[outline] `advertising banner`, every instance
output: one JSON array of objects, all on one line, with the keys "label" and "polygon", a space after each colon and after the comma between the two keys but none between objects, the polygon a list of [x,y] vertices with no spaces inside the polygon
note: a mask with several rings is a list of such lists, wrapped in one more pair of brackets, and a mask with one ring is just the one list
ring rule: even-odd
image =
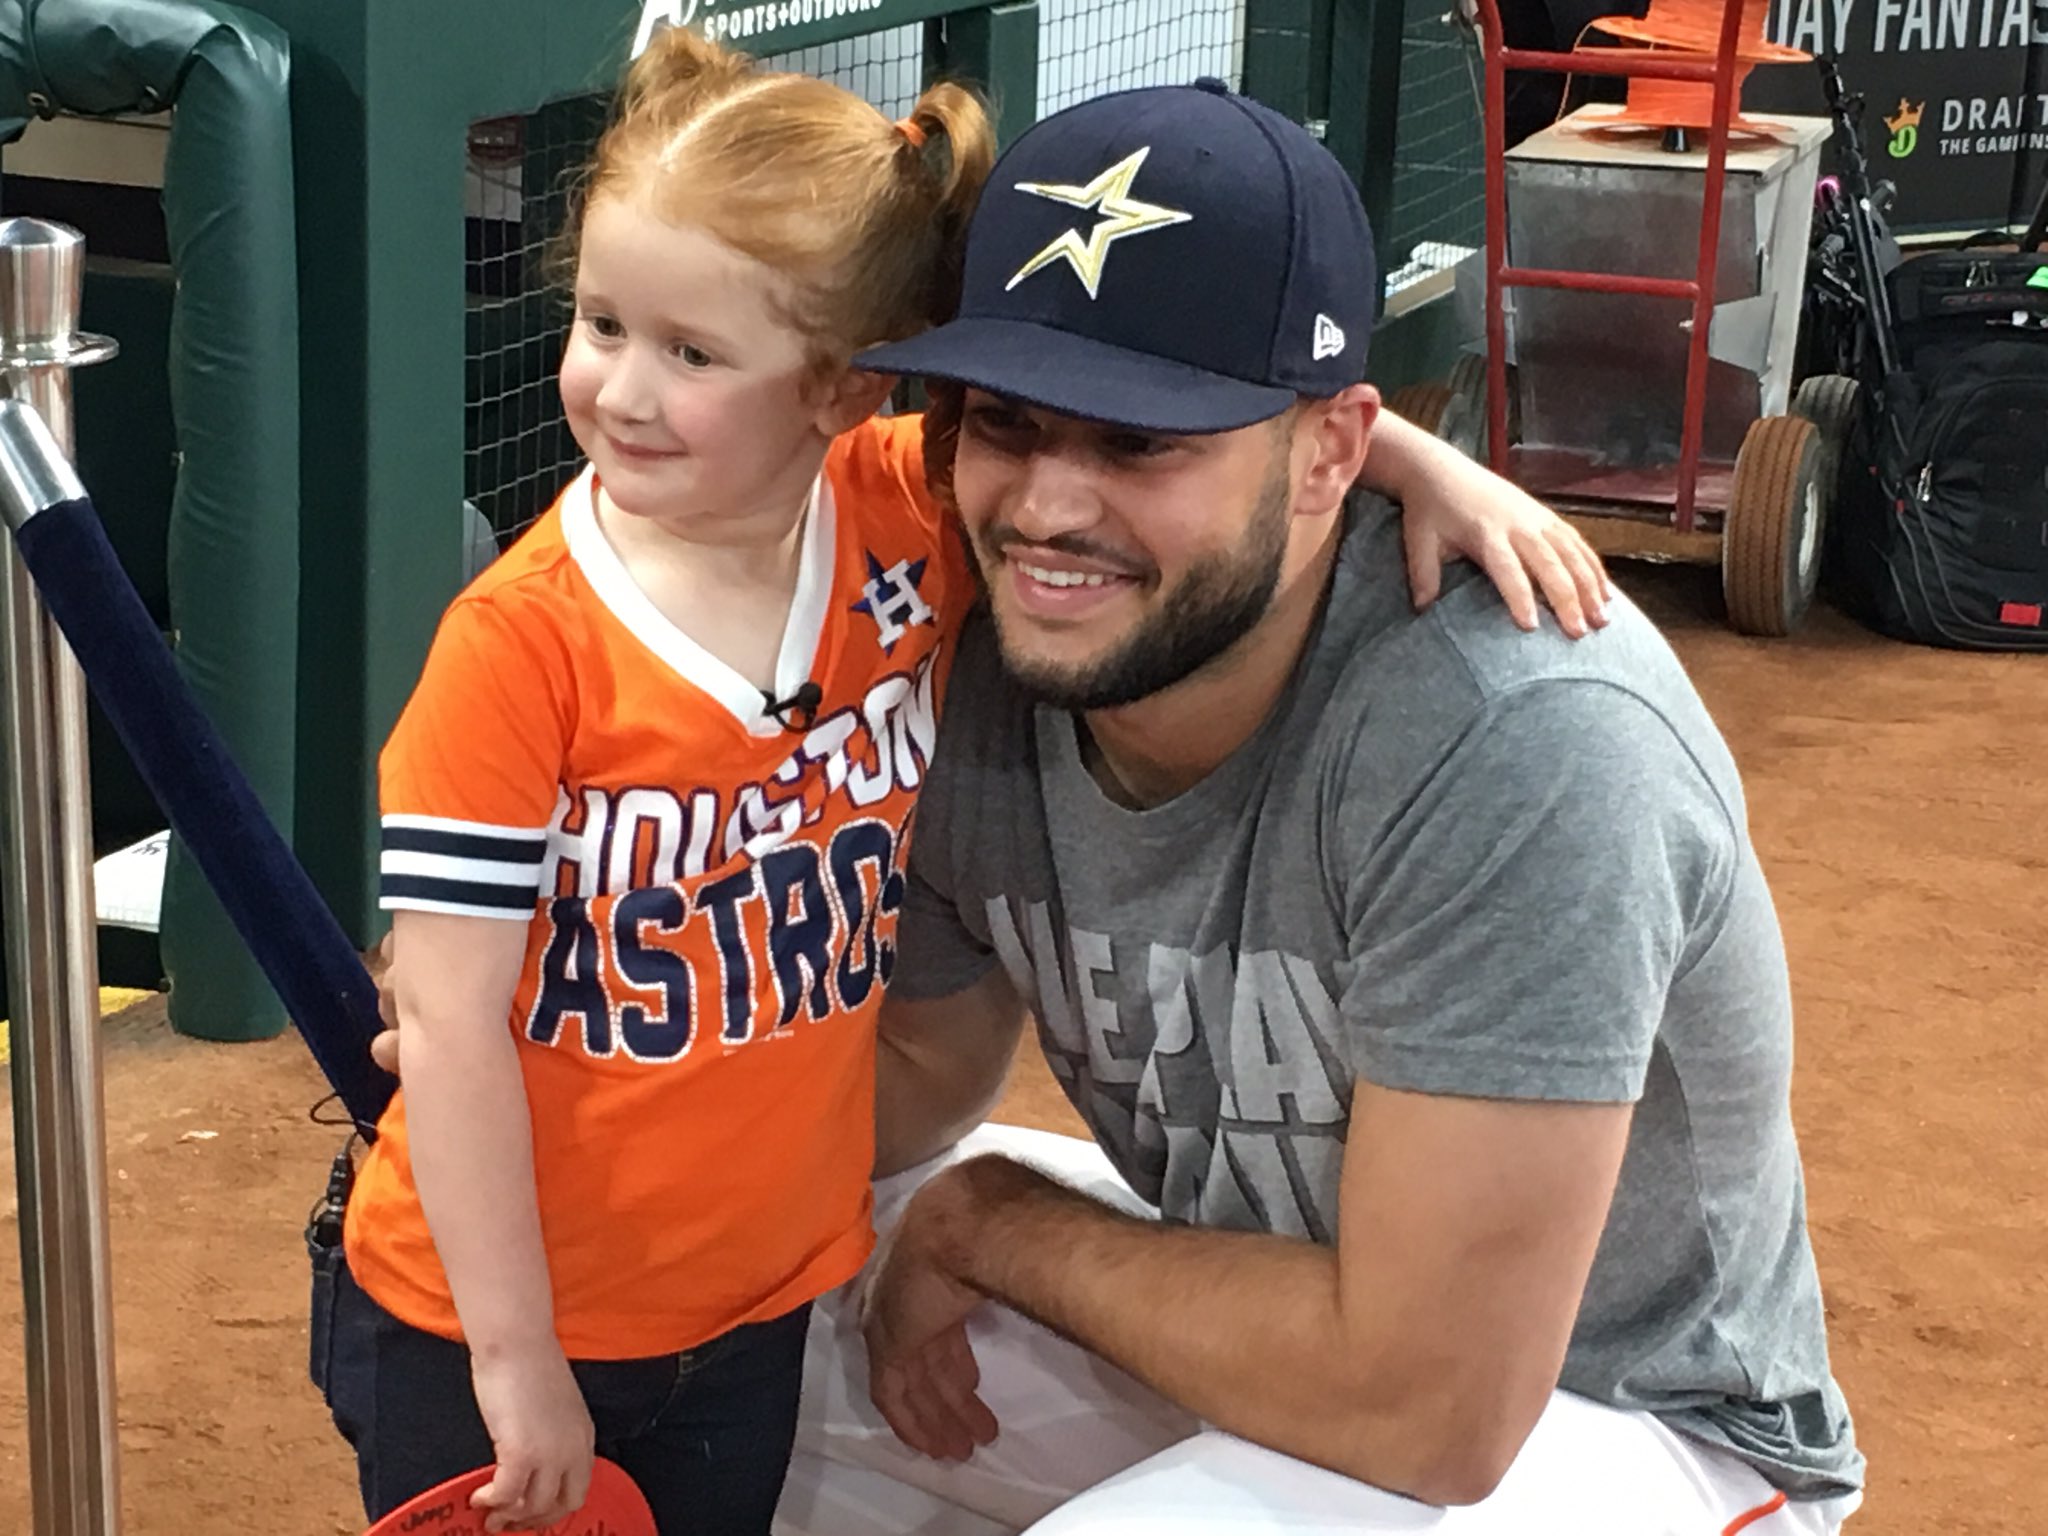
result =
[{"label": "advertising banner", "polygon": [[[2037,199],[2048,160],[2048,0],[1772,0],[1768,35],[1782,44],[1837,57],[1847,88],[1866,99],[1862,127],[1873,176],[1891,180],[1899,191],[1891,219],[1899,231],[1969,231],[2025,222]],[[1807,65],[1774,65],[1756,70],[1743,92],[1744,107],[1753,112],[1825,113],[1817,68]]]}]

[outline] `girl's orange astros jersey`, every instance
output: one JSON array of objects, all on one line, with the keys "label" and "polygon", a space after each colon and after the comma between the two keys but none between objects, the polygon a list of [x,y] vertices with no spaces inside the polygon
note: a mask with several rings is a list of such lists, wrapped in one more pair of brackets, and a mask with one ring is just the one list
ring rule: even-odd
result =
[{"label": "girl's orange astros jersey", "polygon": [[[587,469],[539,524],[462,594],[444,617],[422,677],[381,757],[383,906],[527,922],[529,938],[511,1020],[532,1115],[536,1180],[560,1341],[571,1358],[631,1358],[686,1350],[742,1323],[776,1317],[852,1277],[869,1253],[875,1015],[892,968],[910,818],[932,749],[954,640],[973,591],[957,532],[924,490],[919,421],[870,421],[834,444],[806,515],[797,586],[775,674],[779,699],[814,681],[823,695],[809,723],[769,714],[761,692],[666,621],[634,583],[600,532]],[[412,1179],[401,1092],[360,1172],[347,1217],[347,1258],[363,1287],[404,1322],[455,1339],[461,1330]]]}]

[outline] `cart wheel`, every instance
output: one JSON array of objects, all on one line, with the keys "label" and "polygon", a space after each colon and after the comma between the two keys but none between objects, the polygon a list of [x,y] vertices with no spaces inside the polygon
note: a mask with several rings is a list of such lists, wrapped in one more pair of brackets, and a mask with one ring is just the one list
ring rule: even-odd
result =
[{"label": "cart wheel", "polygon": [[1385,398],[1384,406],[1427,433],[1435,434],[1442,415],[1451,397],[1450,389],[1442,383],[1419,383],[1400,387]]},{"label": "cart wheel", "polygon": [[[1449,398],[1436,427],[1436,435],[1475,460],[1484,462],[1488,453],[1487,386],[1487,360],[1483,355],[1467,353],[1459,357],[1446,381]],[[1520,415],[1516,369],[1510,364],[1507,374],[1509,439],[1512,443],[1520,439]]]},{"label": "cart wheel", "polygon": [[1822,442],[1820,481],[1830,512],[1838,496],[1842,461],[1853,435],[1861,405],[1861,388],[1855,379],[1835,373],[1810,376],[1799,385],[1792,402],[1792,414],[1812,422],[1820,431]]},{"label": "cart wheel", "polygon": [[1822,433],[1801,416],[1765,417],[1750,425],[1737,458],[1723,534],[1722,565],[1724,591],[1730,622],[1741,633],[1782,637],[1795,630],[1810,604],[1818,581],[1826,498],[1821,481]]}]

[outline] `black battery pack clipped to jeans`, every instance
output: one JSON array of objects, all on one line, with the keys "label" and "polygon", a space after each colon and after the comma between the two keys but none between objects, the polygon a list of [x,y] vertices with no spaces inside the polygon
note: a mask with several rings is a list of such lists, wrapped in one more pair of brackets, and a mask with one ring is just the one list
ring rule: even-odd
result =
[{"label": "black battery pack clipped to jeans", "polygon": [[355,1177],[354,1136],[335,1155],[324,1193],[311,1211],[304,1231],[311,1276],[311,1295],[309,1341],[309,1375],[315,1387],[325,1396],[327,1392],[333,1337],[337,1277],[344,1263],[343,1232],[346,1209]]}]

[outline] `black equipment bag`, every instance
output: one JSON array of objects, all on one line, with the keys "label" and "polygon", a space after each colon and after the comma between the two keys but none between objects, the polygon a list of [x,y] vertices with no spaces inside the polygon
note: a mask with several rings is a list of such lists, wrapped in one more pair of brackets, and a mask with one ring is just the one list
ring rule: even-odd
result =
[{"label": "black equipment bag", "polygon": [[2048,252],[1964,249],[1922,255],[1902,263],[1888,275],[1892,307],[1903,353],[1910,355],[1918,345],[1953,337],[1958,328],[1998,324],[2014,326],[2048,326]]},{"label": "black equipment bag", "polygon": [[1827,566],[1837,601],[1883,633],[1926,644],[1973,649],[2048,652],[2048,183],[2017,247],[2004,230],[1988,231],[1957,249],[1900,260],[1882,221],[1891,188],[1870,179],[1859,122],[1861,98],[1849,96],[1833,59],[1820,65],[1844,172],[1835,191],[1824,190],[1816,223],[1806,327],[1814,339],[1808,361],[1856,378],[1862,389],[1842,451]]},{"label": "black equipment bag", "polygon": [[[1857,442],[1845,456],[1836,564],[1845,605],[1881,632],[1925,644],[1968,649],[2048,652],[2048,323],[1986,324],[1983,310],[1943,309],[1952,289],[1953,254],[1905,262],[1894,276],[1900,308],[1901,367],[1881,386],[1876,412],[1866,413]],[[1994,287],[2005,293],[2008,264],[2048,272],[2048,256],[2008,255],[1973,259],[2000,263]],[[1912,272],[1926,262],[1939,263],[1924,275]]]}]

